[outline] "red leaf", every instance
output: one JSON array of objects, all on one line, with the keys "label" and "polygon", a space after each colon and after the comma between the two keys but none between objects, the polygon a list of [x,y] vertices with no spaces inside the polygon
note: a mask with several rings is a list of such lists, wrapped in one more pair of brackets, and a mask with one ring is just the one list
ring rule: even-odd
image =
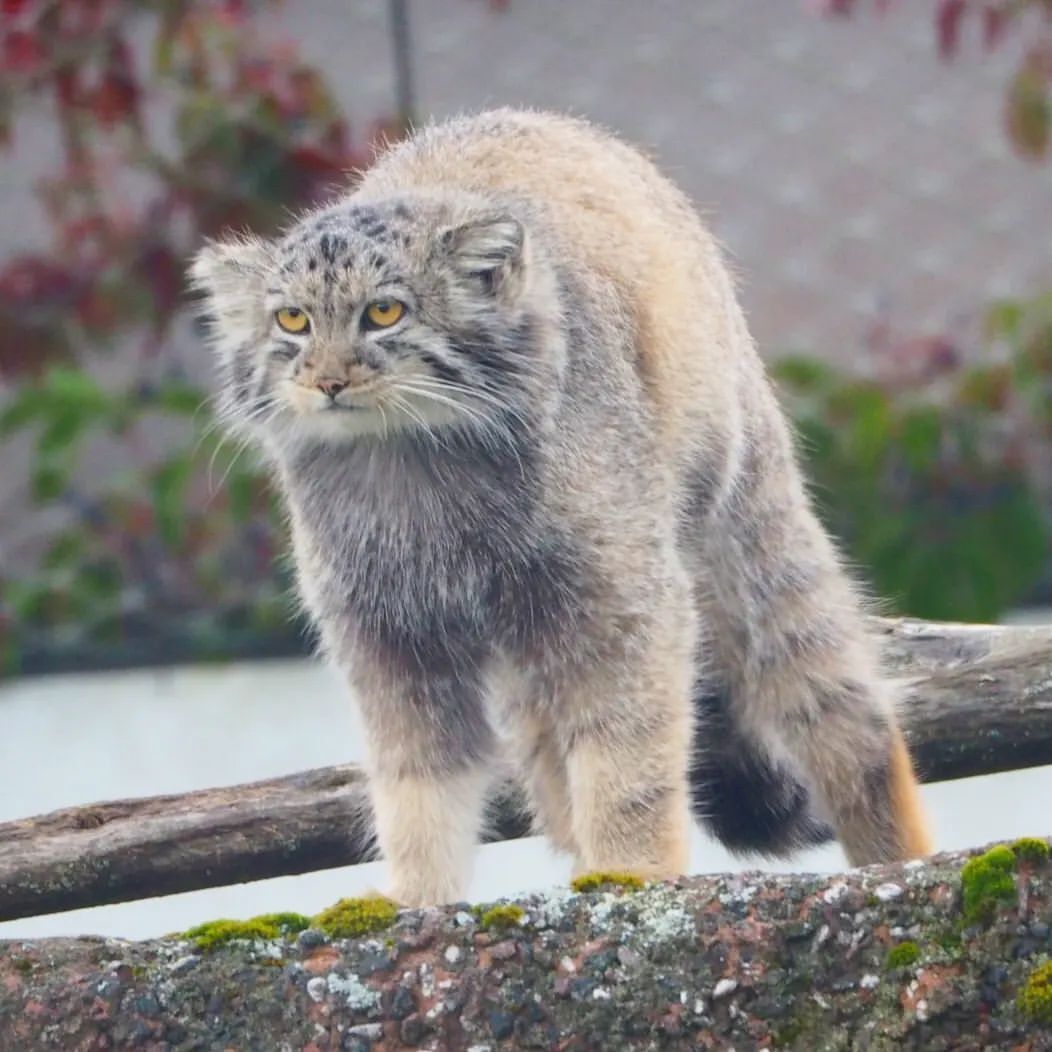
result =
[{"label": "red leaf", "polygon": [[81,101],[81,94],[77,70],[71,66],[64,66],[55,73],[54,81],[56,96],[61,107],[70,108],[80,105]]},{"label": "red leaf", "polygon": [[38,38],[33,34],[24,30],[12,30],[5,36],[3,46],[3,67],[8,73],[31,74],[40,67],[43,57],[43,50]]},{"label": "red leaf", "polygon": [[82,325],[90,332],[102,334],[110,332],[121,318],[119,308],[112,295],[97,288],[90,288],[79,297],[75,307],[76,316]]},{"label": "red leaf", "polygon": [[63,298],[72,290],[74,282],[70,273],[47,259],[41,257],[25,256],[16,258],[0,271],[0,301],[5,301],[9,304],[25,304],[34,305]]},{"label": "red leaf", "polygon": [[983,9],[983,44],[988,51],[996,48],[1003,37],[1009,23],[1008,12],[1004,7],[989,5]]},{"label": "red leaf", "polygon": [[131,79],[115,73],[108,73],[92,96],[90,106],[97,120],[104,126],[112,126],[135,115],[138,107],[138,87]]},{"label": "red leaf", "polygon": [[936,29],[940,56],[944,59],[950,59],[957,51],[959,44],[962,20],[967,8],[966,0],[940,0],[936,14]]},{"label": "red leaf", "polygon": [[0,10],[4,14],[10,16],[16,16],[23,12],[29,5],[32,0],[2,0],[2,4],[0,4]]},{"label": "red leaf", "polygon": [[154,245],[146,250],[141,257],[140,264],[141,271],[152,291],[156,308],[156,321],[160,326],[179,302],[184,286],[184,274],[175,256],[165,245]]}]

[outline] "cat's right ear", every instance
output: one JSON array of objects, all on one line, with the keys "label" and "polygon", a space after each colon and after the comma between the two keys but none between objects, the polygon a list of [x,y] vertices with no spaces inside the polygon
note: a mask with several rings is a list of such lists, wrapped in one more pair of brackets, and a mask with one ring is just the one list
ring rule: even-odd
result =
[{"label": "cat's right ear", "polygon": [[210,241],[196,255],[190,267],[189,274],[191,286],[202,295],[203,314],[210,321],[209,330],[212,339],[221,347],[229,340],[241,340],[256,329],[262,316],[261,306],[265,295],[268,274],[273,268],[272,247],[262,239],[245,237],[223,241]]}]

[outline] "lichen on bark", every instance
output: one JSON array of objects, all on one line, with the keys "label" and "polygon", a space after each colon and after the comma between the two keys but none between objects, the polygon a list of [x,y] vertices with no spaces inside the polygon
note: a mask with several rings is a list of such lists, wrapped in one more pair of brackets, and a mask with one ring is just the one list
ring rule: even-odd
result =
[{"label": "lichen on bark", "polygon": [[289,1048],[309,1052],[420,1049],[681,1049],[920,1050],[1023,1049],[1030,1052],[1052,1051],[1052,1023],[1044,1015],[1048,963],[1052,955],[1052,867],[1037,842],[1018,850],[993,855],[998,878],[993,907],[974,919],[965,915],[966,853],[829,877],[744,874],[691,878],[632,891],[607,884],[586,893],[565,889],[518,898],[517,924],[484,928],[469,904],[404,913],[380,934],[356,939],[333,938],[317,928],[201,949],[184,936],[139,943],[95,938],[0,943],[0,1048],[26,1050]]}]

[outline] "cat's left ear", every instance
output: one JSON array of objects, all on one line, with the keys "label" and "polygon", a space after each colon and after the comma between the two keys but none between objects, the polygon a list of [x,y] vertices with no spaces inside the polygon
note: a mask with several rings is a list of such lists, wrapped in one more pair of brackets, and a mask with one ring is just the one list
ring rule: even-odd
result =
[{"label": "cat's left ear", "polygon": [[510,301],[518,297],[524,287],[529,251],[526,230],[518,220],[508,214],[476,219],[444,231],[441,243],[458,271],[465,275],[479,278],[488,292]]}]

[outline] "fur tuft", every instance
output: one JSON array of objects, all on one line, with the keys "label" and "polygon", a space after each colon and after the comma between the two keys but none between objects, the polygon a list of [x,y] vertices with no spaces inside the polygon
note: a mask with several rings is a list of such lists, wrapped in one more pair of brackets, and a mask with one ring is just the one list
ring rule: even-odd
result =
[{"label": "fur tuft", "polygon": [[[352,682],[368,739],[371,794],[380,848],[390,864],[396,898],[417,905],[462,898],[492,785],[509,750],[537,821],[580,871],[627,871],[651,878],[672,877],[686,868],[693,773],[696,810],[731,848],[780,854],[836,833],[854,863],[901,858],[929,847],[916,781],[895,720],[896,686],[883,675],[862,600],[811,507],[787,426],[748,332],[723,256],[691,204],[641,153],[584,121],[539,112],[498,110],[421,129],[383,153],[351,192],[304,216],[274,243],[247,238],[206,246],[190,274],[212,316],[223,419],[268,451],[288,504],[300,591],[326,654]],[[722,684],[723,694],[709,697],[697,684]]]}]

